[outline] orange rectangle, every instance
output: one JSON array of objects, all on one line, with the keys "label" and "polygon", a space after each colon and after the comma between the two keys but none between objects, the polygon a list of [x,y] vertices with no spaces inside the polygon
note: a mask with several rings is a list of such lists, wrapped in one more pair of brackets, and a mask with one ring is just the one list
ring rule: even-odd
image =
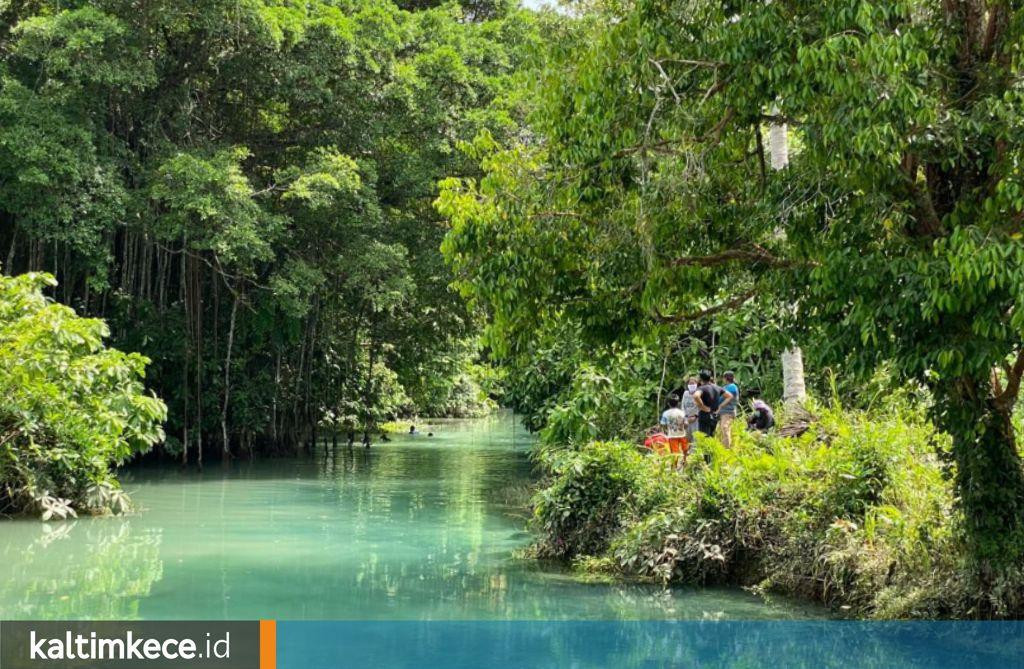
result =
[{"label": "orange rectangle", "polygon": [[259,665],[260,669],[276,669],[276,620],[259,620],[260,638],[259,644],[260,648],[260,660]]}]

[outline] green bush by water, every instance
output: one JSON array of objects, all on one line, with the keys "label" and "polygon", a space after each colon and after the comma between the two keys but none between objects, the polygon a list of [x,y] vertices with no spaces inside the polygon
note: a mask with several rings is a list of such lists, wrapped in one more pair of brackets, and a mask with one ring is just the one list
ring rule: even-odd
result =
[{"label": "green bush by water", "polygon": [[534,499],[536,519],[546,539],[537,546],[540,556],[572,558],[582,555],[594,555],[605,551],[615,537],[643,516],[673,499],[670,491],[676,483],[662,464],[643,458],[632,445],[622,442],[594,442],[576,451],[550,451],[544,456],[544,464],[551,473],[551,484],[538,492]]},{"label": "green bush by water", "polygon": [[122,512],[129,504],[109,468],[163,439],[162,421],[167,417],[163,402],[144,391],[142,381],[148,358],[105,347],[103,341],[109,332],[103,321],[78,317],[73,310],[44,297],[43,289],[57,284],[50,275],[31,273],[15,277],[0,276],[0,514],[38,513],[44,520],[74,516],[81,512]]},{"label": "green bush by water", "polygon": [[737,423],[731,451],[710,439],[702,439],[684,472],[674,472],[664,458],[646,455],[633,445],[620,442],[593,442],[574,450],[548,452],[543,459],[551,478],[535,498],[535,523],[542,535],[536,547],[538,554],[573,559],[581,571],[687,584],[736,584],[818,600],[848,615],[886,618],[1012,616],[1024,612],[1024,580],[1009,573],[983,597],[978,595],[956,514],[951,484],[944,462],[949,440],[911,410],[873,414],[822,408],[819,419],[806,434],[794,439],[749,434]]}]

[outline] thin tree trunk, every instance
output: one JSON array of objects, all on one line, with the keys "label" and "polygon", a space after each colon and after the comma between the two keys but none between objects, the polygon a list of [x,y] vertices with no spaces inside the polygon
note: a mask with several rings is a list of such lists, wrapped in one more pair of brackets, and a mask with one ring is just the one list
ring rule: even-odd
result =
[{"label": "thin tree trunk", "polygon": [[655,411],[655,416],[659,416],[662,409],[662,398],[667,370],[667,361],[672,349],[668,348],[664,354],[661,375],[658,388]]},{"label": "thin tree trunk", "polygon": [[197,350],[196,361],[196,423],[195,432],[197,465],[199,469],[202,469],[203,463],[203,441],[202,418],[202,386],[200,366],[202,361]]},{"label": "thin tree trunk", "polygon": [[196,316],[195,320],[196,340],[195,352],[196,364],[196,415],[197,465],[202,470],[203,448],[203,416],[202,409],[203,395],[202,376],[203,308],[201,274],[198,261],[193,261],[194,285],[194,300],[196,307]]},{"label": "thin tree trunk", "polygon": [[[770,163],[772,170],[781,170],[787,167],[789,163],[788,146],[788,126],[784,123],[774,123],[769,126],[769,143]],[[772,114],[777,116],[779,112],[778,106],[772,109]]]},{"label": "thin tree trunk", "polygon": [[227,420],[230,396],[230,377],[231,359],[235,329],[237,309],[239,300],[237,293],[233,299],[229,322],[229,329],[227,337],[225,360],[224,383],[224,394],[221,418],[221,422],[223,442],[223,454],[226,460],[231,457],[229,437],[228,433]]},{"label": "thin tree trunk", "polygon": [[275,385],[272,403],[272,436],[276,449],[278,438],[278,399],[280,394],[281,372],[281,352],[280,347],[277,347],[275,365]]},{"label": "thin tree trunk", "polygon": [[180,265],[180,283],[179,290],[184,307],[186,335],[184,339],[183,366],[183,388],[182,393],[183,415],[182,458],[182,465],[187,467],[189,429],[189,384],[188,373],[190,360],[191,320],[191,311],[189,307],[188,292],[189,294],[186,270],[186,260],[187,256],[184,250],[184,242]]},{"label": "thin tree trunk", "polygon": [[3,268],[8,276],[14,276],[14,269],[13,265],[14,261],[17,237],[18,229],[16,226],[12,226],[13,231],[12,234],[11,242],[7,256],[6,262]]},{"label": "thin tree trunk", "polygon": [[806,398],[806,392],[802,353],[799,347],[795,346],[783,352],[781,357],[783,378],[783,404],[788,406],[797,403],[803,402]]},{"label": "thin tree trunk", "polygon": [[372,337],[369,344],[368,359],[369,364],[368,368],[366,385],[364,395],[364,404],[366,415],[364,427],[364,444],[366,448],[370,448],[370,439],[369,435],[372,428],[372,408],[374,403],[373,392],[373,387],[374,373],[373,369],[375,361],[375,347]]},{"label": "thin tree trunk", "polygon": [[293,450],[297,451],[302,442],[302,435],[297,433],[300,425],[299,414],[299,410],[302,388],[302,383],[306,360],[306,349],[308,337],[308,325],[303,331],[301,341],[299,360],[296,374],[292,377],[292,381],[291,385],[294,393],[291,410],[291,415],[292,421],[291,430],[288,438],[292,446]]},{"label": "thin tree trunk", "polygon": [[[806,399],[806,391],[802,352],[798,346],[794,346],[788,350],[783,352],[781,357],[783,377],[783,405],[790,405],[802,402]],[[770,164],[772,169],[777,171],[785,169],[789,165],[788,142],[788,129],[785,123],[776,123],[769,126],[769,142]],[[779,109],[775,106],[772,110],[773,115],[779,115]]]}]

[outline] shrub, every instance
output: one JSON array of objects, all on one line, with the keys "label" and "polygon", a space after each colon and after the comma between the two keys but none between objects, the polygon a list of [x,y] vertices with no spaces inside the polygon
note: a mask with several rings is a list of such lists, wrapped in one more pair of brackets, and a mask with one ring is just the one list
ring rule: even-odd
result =
[{"label": "shrub", "polygon": [[103,347],[108,331],[103,321],[78,317],[73,310],[45,298],[42,289],[56,284],[52,276],[32,272],[18,277],[0,277],[0,513],[36,512],[45,519],[73,517],[78,512],[122,512],[129,504],[109,468],[162,440],[166,408],[160,400],[145,393],[141,380],[148,360],[142,356]]},{"label": "shrub", "polygon": [[593,442],[576,450],[548,452],[544,457],[544,465],[550,473],[550,485],[540,490],[534,498],[534,521],[544,537],[537,547],[539,554],[545,556],[569,558],[579,555],[595,555],[605,550],[609,542],[625,524],[667,500],[672,479],[665,468],[660,471],[652,469],[648,460],[635,446],[620,442]]},{"label": "shrub", "polygon": [[584,447],[551,469],[551,484],[537,496],[544,546],[554,542],[564,556],[591,555],[576,564],[608,571],[609,561],[624,575],[668,583],[730,583],[810,598],[850,614],[879,617],[1010,617],[1024,612],[1024,578],[1008,574],[982,599],[961,534],[949,476],[943,464],[949,441],[909,407],[904,411],[875,415],[831,409],[815,409],[820,418],[806,434],[794,439],[747,434],[738,423],[731,450],[710,439],[701,439],[697,454],[680,474],[666,469],[663,458],[645,457],[626,444],[598,443]]}]

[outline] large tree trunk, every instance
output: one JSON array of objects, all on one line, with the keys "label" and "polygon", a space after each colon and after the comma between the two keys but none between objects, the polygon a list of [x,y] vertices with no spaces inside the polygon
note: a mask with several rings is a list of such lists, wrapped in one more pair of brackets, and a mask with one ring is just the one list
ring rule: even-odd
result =
[{"label": "large tree trunk", "polygon": [[958,383],[934,387],[936,423],[953,438],[952,454],[956,465],[956,483],[966,536],[976,560],[984,591],[995,585],[995,576],[1008,568],[1019,568],[1024,561],[1024,471],[1017,449],[1011,418],[1012,405],[994,400],[990,380],[961,379]]}]

